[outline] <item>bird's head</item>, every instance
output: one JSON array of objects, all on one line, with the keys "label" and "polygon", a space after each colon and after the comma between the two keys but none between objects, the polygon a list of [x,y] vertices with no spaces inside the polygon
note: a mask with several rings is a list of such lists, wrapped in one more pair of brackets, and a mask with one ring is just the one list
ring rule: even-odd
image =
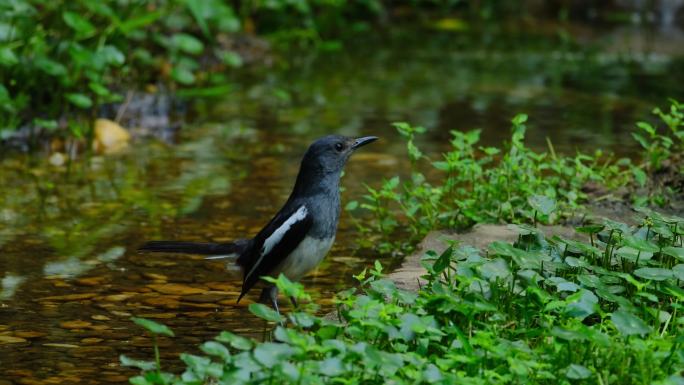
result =
[{"label": "bird's head", "polygon": [[302,171],[306,170],[310,173],[317,174],[329,174],[340,173],[351,154],[357,149],[378,139],[378,137],[370,136],[354,138],[337,135],[328,135],[317,140],[310,145],[302,161]]}]

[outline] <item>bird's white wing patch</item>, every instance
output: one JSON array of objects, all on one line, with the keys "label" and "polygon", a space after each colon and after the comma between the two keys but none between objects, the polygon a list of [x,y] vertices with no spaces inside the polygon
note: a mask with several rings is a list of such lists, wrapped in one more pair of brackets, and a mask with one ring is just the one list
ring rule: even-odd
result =
[{"label": "bird's white wing patch", "polygon": [[247,279],[254,272],[261,262],[265,255],[269,254],[274,247],[282,240],[285,235],[294,224],[305,219],[308,213],[307,207],[303,205],[279,227],[264,241],[259,258],[245,278]]}]

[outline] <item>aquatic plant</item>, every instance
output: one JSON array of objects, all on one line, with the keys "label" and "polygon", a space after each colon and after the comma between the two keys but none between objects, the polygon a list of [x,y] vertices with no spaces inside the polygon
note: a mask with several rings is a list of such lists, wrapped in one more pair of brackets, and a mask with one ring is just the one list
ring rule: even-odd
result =
[{"label": "aquatic plant", "polygon": [[[364,384],[453,383],[481,384],[492,383],[570,384],[580,382],[607,384],[676,384],[684,367],[681,304],[684,294],[680,286],[684,278],[684,219],[641,209],[642,221],[634,227],[608,220],[577,229],[592,236],[587,241],[544,235],[538,228],[522,225],[516,227],[520,235],[515,243],[493,242],[484,252],[465,245],[453,245],[440,254],[429,252],[422,259],[427,271],[424,284],[417,293],[404,291],[383,276],[381,265],[357,275],[361,287],[344,291],[337,296],[337,320],[317,316],[313,308],[297,308],[287,314],[287,326],[275,326],[271,341],[259,342],[226,331],[200,346],[203,355],[182,354],[185,370],[181,375],[159,372],[154,364],[123,358],[122,363],[143,369],[143,374],[130,379],[133,384],[230,384],[265,383],[299,384],[316,383]],[[304,299],[302,288],[281,276],[275,282],[289,295]],[[269,308],[253,304],[252,313],[268,322],[277,322]]]}]

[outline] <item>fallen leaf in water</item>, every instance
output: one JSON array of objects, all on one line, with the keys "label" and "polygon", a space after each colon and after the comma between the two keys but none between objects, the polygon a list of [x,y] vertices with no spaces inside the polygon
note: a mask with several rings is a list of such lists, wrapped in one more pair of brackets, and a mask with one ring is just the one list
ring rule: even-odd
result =
[{"label": "fallen leaf in water", "polygon": [[58,296],[53,296],[40,298],[39,301],[73,301],[89,299],[94,297],[97,295],[94,293],[83,293],[81,294],[73,294]]},{"label": "fallen leaf in water", "polygon": [[92,325],[92,323],[87,321],[77,320],[73,320],[75,321],[66,321],[62,322],[58,325],[63,328],[66,329],[81,329],[86,328]]},{"label": "fallen leaf in water", "polygon": [[0,344],[4,344],[21,343],[27,342],[27,340],[23,338],[10,336],[0,335]]},{"label": "fallen leaf in water", "polygon": [[108,321],[112,319],[104,315],[94,315],[90,317],[93,318],[91,319],[102,321]]},{"label": "fallen leaf in water", "polygon": [[178,295],[186,295],[199,294],[205,292],[205,290],[197,288],[179,284],[174,284],[171,283],[167,284],[152,284],[147,286],[153,290],[154,290],[163,294]]},{"label": "fallen leaf in water", "polygon": [[95,121],[94,130],[94,134],[93,149],[98,152],[103,153],[116,153],[127,147],[131,137],[128,131],[117,123],[110,120],[101,118]]}]

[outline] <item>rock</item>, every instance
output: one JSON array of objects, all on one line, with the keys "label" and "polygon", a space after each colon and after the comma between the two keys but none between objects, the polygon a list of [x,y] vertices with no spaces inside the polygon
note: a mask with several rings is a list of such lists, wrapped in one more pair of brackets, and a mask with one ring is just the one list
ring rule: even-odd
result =
[{"label": "rock", "polygon": [[194,295],[186,296],[182,299],[185,301],[199,303],[212,303],[217,302],[226,298],[228,293],[212,292],[208,292],[198,295]]},{"label": "rock", "polygon": [[178,301],[178,297],[154,297],[150,298],[147,298],[143,300],[145,304],[159,308],[170,309],[176,309],[181,305]]},{"label": "rock", "polygon": [[156,319],[168,319],[175,318],[177,315],[174,313],[147,313],[145,314],[139,314],[139,317],[145,318]]},{"label": "rock", "polygon": [[178,284],[169,283],[165,284],[152,284],[147,286],[155,291],[163,294],[178,295],[188,295],[204,293],[206,290],[189,286]]},{"label": "rock", "polygon": [[27,340],[23,338],[4,335],[0,335],[0,344],[8,344],[23,343],[27,342]]},{"label": "rock", "polygon": [[122,293],[118,294],[108,295],[101,298],[101,300],[108,302],[122,302],[139,294],[137,293]]},{"label": "rock", "polygon": [[108,321],[112,319],[104,315],[98,315],[100,314],[91,316],[92,319],[100,321]]},{"label": "rock", "polygon": [[38,301],[60,301],[58,302],[67,301],[74,301],[90,299],[97,295],[94,293],[81,293],[77,294],[71,294],[59,296],[55,296],[45,297],[38,299]]},{"label": "rock", "polygon": [[168,280],[167,276],[161,274],[151,273],[143,273],[143,276],[146,278],[151,279],[157,281],[166,281]]},{"label": "rock", "polygon": [[64,165],[66,162],[67,158],[63,153],[59,152],[54,152],[49,158],[48,160],[50,164],[56,167],[60,167]]},{"label": "rock", "polygon": [[35,331],[14,331],[14,336],[22,338],[30,339],[42,337],[47,335],[47,333]]},{"label": "rock", "polygon": [[46,343],[41,345],[47,347],[66,348],[70,349],[75,348],[79,348],[79,346],[78,345],[59,343]]},{"label": "rock", "polygon": [[[479,249],[485,251],[489,244],[495,241],[501,241],[511,243],[517,240],[518,232],[512,227],[507,225],[479,224],[466,233],[459,233],[447,231],[433,231],[426,236],[413,254],[405,258],[400,268],[388,276],[399,288],[412,291],[417,291],[421,285],[427,283],[420,277],[428,272],[421,266],[421,258],[427,251],[432,250],[440,254],[447,248],[450,242],[456,242],[462,245],[469,245]],[[568,238],[577,238],[578,236],[572,227],[564,226],[538,226],[539,230],[547,236],[558,235]]]},{"label": "rock", "polygon": [[119,152],[125,148],[126,148],[131,137],[128,131],[115,122],[107,119],[100,118],[95,121],[94,128],[94,135],[93,148],[96,152],[109,154]]},{"label": "rock", "polygon": [[76,285],[87,286],[100,286],[106,279],[106,277],[102,276],[98,277],[92,277],[82,278],[75,280]]},{"label": "rock", "polygon": [[101,338],[90,337],[88,338],[84,338],[80,340],[81,344],[83,344],[87,345],[101,343],[99,342],[105,341]]},{"label": "rock", "polygon": [[92,323],[87,321],[77,320],[73,320],[75,321],[68,321],[62,322],[59,324],[61,328],[68,329],[68,330],[75,329],[83,329],[92,326]]},{"label": "rock", "polygon": [[128,312],[119,311],[115,310],[112,310],[110,313],[117,316],[124,317],[130,317],[132,314]]}]

